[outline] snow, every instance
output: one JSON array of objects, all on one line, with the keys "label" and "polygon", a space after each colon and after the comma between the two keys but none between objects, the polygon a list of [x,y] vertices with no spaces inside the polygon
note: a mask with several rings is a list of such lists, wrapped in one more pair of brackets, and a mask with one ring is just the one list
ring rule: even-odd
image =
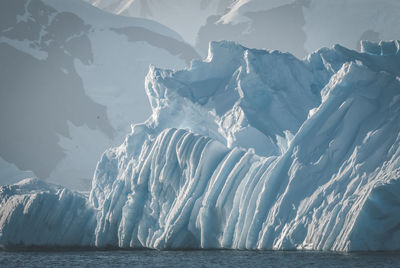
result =
[{"label": "snow", "polygon": [[24,41],[10,39],[3,36],[0,36],[0,42],[8,44],[13,47],[21,51],[23,51],[39,60],[46,60],[49,54],[43,51],[30,47],[31,43],[27,40],[22,40]]},{"label": "snow", "polygon": [[[91,177],[87,178],[82,174],[93,174],[99,158],[105,150],[115,145],[113,143],[106,135],[100,131],[88,128],[86,125],[78,127],[69,122],[68,121],[69,138],[58,134],[59,140],[59,144],[63,149],[65,153],[65,157],[60,161],[55,169],[50,175],[51,181],[53,183],[58,184],[70,189],[90,189],[91,183]],[[96,158],[95,156],[100,156]]]},{"label": "snow", "polygon": [[[400,101],[399,58],[398,42],[363,43],[363,54],[338,46],[318,50],[301,61],[289,54],[273,51],[249,49],[234,43],[225,41],[211,43],[208,57],[203,61],[195,61],[189,69],[174,71],[151,67],[145,83],[153,114],[146,122],[132,126],[132,131],[121,145],[106,151],[97,165],[89,198],[62,188],[35,180],[26,180],[18,184],[0,188],[0,243],[5,246],[22,242],[27,245],[73,245],[105,247],[172,249],[177,248],[208,248],[353,251],[358,250],[400,250],[400,238]],[[30,217],[35,220],[36,234],[27,233],[19,222],[25,223]],[[77,219],[70,227],[66,228],[69,218]],[[84,220],[84,227],[74,228]],[[56,218],[64,224],[54,224]]]},{"label": "snow", "polygon": [[[18,33],[23,36],[13,39],[0,35],[0,42],[6,43],[19,51],[24,52],[26,57],[32,56],[46,66],[55,64],[48,61],[48,52],[45,48],[40,47],[46,33],[55,36],[60,29],[49,27],[56,16],[68,12],[73,12],[72,18],[83,21],[89,30],[81,34],[83,38],[88,38],[85,48],[80,49],[81,44],[77,44],[77,52],[87,60],[75,57],[72,64],[65,62],[61,58],[56,61],[54,68],[59,68],[64,74],[73,76],[77,74],[87,96],[96,103],[104,106],[107,118],[101,115],[94,118],[94,122],[107,122],[112,130],[106,133],[103,129],[95,128],[84,125],[75,125],[70,122],[64,122],[68,135],[57,133],[59,149],[65,156],[56,166],[52,166],[49,177],[39,177],[50,182],[60,184],[75,190],[88,190],[95,166],[102,152],[111,146],[115,146],[121,143],[130,130],[130,124],[145,121],[151,114],[151,110],[144,88],[144,80],[150,64],[172,69],[186,67],[191,58],[198,54],[174,31],[154,21],[142,18],[132,18],[110,14],[79,0],[64,1],[60,0],[45,0],[41,2],[25,1],[26,7],[30,2],[32,10],[43,5],[58,10],[38,22],[39,40],[24,40],[26,33]],[[128,36],[117,31],[125,27],[139,29],[140,33],[135,33],[139,40],[129,40]],[[27,176],[24,170],[20,170],[19,175],[13,176],[15,180],[0,180],[0,185],[17,181],[22,178]],[[1,168],[0,177],[9,176],[6,169]],[[24,63],[18,63],[20,70],[25,71]],[[59,115],[59,110],[45,112]],[[28,18],[30,13],[26,10],[23,18]],[[41,176],[31,172],[29,177]],[[49,96],[43,96],[42,100],[47,100]],[[17,158],[23,158],[23,151]],[[25,77],[30,77],[29,69]],[[17,11],[9,10],[10,14]],[[61,25],[61,30],[67,26]],[[160,41],[157,37],[166,39]],[[193,55],[187,54],[193,51]],[[52,36],[47,42],[51,41]]]},{"label": "snow", "polygon": [[[359,49],[359,41],[366,39],[373,41],[396,39],[400,39],[400,30],[392,25],[399,25],[399,18],[400,6],[398,0],[340,0],[336,1],[324,0],[267,0],[221,0],[217,1],[185,0],[148,0],[144,1],[136,0],[85,0],[90,4],[109,12],[126,16],[152,19],[175,30],[188,42],[194,46],[202,53],[209,41],[218,40],[233,40],[250,47],[285,50],[299,57],[303,57],[321,47],[328,47],[338,43],[352,49]],[[289,34],[293,37],[282,36],[282,32]],[[266,34],[269,38],[264,38]]]},{"label": "snow", "polygon": [[333,2],[326,0],[320,1],[311,1],[308,8],[303,9],[305,20],[304,30],[308,36],[305,45],[306,51],[313,51],[323,46],[330,46],[338,43],[349,48],[355,48],[360,39],[362,32],[369,30],[378,33],[380,40],[388,40],[400,37],[400,33],[397,27],[391,27],[400,23],[400,19],[398,15],[400,11],[400,5],[399,1],[387,0],[378,1],[374,0],[355,0],[349,1],[341,0]]},{"label": "snow", "polygon": [[141,18],[118,16],[104,12],[87,4],[83,1],[79,0],[72,0],[67,2],[62,0],[41,0],[46,4],[53,7],[60,12],[70,12],[75,14],[84,19],[87,24],[95,25],[99,28],[123,27],[132,26],[137,26],[144,27],[154,32],[164,35],[173,37],[175,39],[182,41],[182,37],[173,30],[155,21],[143,18]]},{"label": "snow", "polygon": [[227,13],[222,16],[219,21],[225,24],[231,23],[236,24],[244,22],[249,22],[250,20],[245,14],[248,12],[254,11],[269,10],[287,4],[293,3],[295,0],[267,0],[269,1],[261,0],[239,0],[234,2],[234,3],[229,9]]},{"label": "snow", "polygon": [[336,44],[340,44],[350,49],[359,50],[360,39],[373,41],[399,39],[400,35],[399,27],[392,27],[399,24],[400,2],[395,0],[340,0],[336,1],[326,0],[267,0],[238,0],[227,6],[224,12],[208,17],[207,21],[197,32],[196,48],[204,54],[208,42],[214,40],[231,40],[239,42],[243,45],[254,48],[278,49],[289,52],[301,58],[322,47],[329,47]]},{"label": "snow", "polygon": [[[264,156],[275,154],[280,151],[275,141],[277,136],[284,136],[285,130],[294,133],[306,118],[309,110],[317,105],[319,101],[319,93],[313,92],[313,86],[316,82],[309,67],[303,62],[288,54],[283,54],[277,51],[249,50],[232,42],[211,42],[209,54],[205,61],[194,61],[189,70],[171,71],[152,68],[147,76],[146,86],[156,123],[165,127],[188,128],[195,132],[210,136],[220,141],[230,147],[234,146],[255,149],[257,153]],[[187,104],[176,101],[171,104],[165,105],[177,96],[185,97],[184,102],[188,99],[197,105],[190,108],[198,110],[193,118],[189,118],[193,112],[188,112]],[[184,125],[171,122],[171,118],[180,122],[190,122],[192,125]],[[293,104],[289,110],[284,105],[289,103]],[[168,117],[164,120],[166,113],[174,115]],[[178,109],[174,105],[184,105]]]},{"label": "snow", "polygon": [[13,164],[10,163],[0,157],[0,169],[1,171],[0,176],[0,180],[3,184],[7,185],[8,184],[12,184],[21,180],[28,177],[32,177],[35,175],[31,172],[27,171],[23,171],[21,170]]},{"label": "snow", "polygon": [[125,16],[145,18],[154,20],[178,32],[184,39],[184,40],[193,45],[195,44],[196,35],[200,26],[206,23],[206,19],[210,16],[215,15],[220,13],[231,4],[232,0],[215,0],[211,1],[195,0],[188,1],[186,0],[152,0],[148,1],[130,0],[84,0],[87,2],[99,8],[112,13]]},{"label": "snow", "polygon": [[[119,135],[118,142],[122,141],[124,136],[129,132],[129,127],[130,123],[136,123],[144,121],[152,112],[147,102],[147,97],[144,91],[143,81],[150,63],[166,67],[173,68],[184,67],[185,64],[183,60],[161,49],[151,46],[145,42],[128,42],[126,37],[111,31],[98,31],[91,33],[90,38],[92,45],[92,50],[95,57],[92,65],[86,65],[77,60],[74,63],[78,73],[80,74],[87,94],[95,101],[107,107],[107,113],[112,125]],[[114,47],[117,43],[119,48],[110,52],[110,47]],[[136,64],[132,64],[132,59],[134,59]]]}]

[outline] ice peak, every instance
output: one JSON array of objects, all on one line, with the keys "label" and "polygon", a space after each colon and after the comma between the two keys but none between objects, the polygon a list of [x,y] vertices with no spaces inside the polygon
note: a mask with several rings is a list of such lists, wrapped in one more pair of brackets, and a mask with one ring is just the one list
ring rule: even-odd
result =
[{"label": "ice peak", "polygon": [[210,61],[214,59],[215,61],[214,57],[217,57],[217,59],[225,59],[230,57],[228,56],[232,56],[234,57],[238,55],[239,54],[243,54],[243,52],[247,49],[234,41],[227,41],[223,40],[221,41],[211,41],[209,44],[208,55],[206,59],[206,61]]}]

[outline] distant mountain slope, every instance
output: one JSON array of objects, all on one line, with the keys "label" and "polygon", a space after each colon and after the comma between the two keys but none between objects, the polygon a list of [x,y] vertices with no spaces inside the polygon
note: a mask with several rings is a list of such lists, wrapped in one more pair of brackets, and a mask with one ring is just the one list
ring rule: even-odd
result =
[{"label": "distant mountain slope", "polygon": [[197,57],[197,53],[174,32],[166,27],[150,20],[120,17],[106,13],[80,1],[42,0],[22,1],[6,0],[0,2],[0,59],[2,63],[0,67],[0,122],[2,133],[0,137],[0,156],[2,160],[0,172],[0,183],[9,182],[9,170],[18,168],[22,174],[12,173],[15,180],[25,175],[24,170],[33,171],[38,178],[47,179],[75,188],[88,189],[93,171],[93,167],[102,151],[113,144],[118,144],[129,130],[129,124],[144,120],[150,112],[143,86],[143,81],[150,63],[172,68],[183,67],[193,58]]},{"label": "distant mountain slope", "polygon": [[399,24],[400,3],[395,0],[341,0],[337,1],[323,0],[296,0],[274,1],[252,0],[241,0],[235,2],[229,10],[223,14],[211,16],[207,19],[207,23],[199,29],[196,48],[205,54],[210,40],[231,40],[236,41],[248,47],[274,49],[292,53],[298,57],[303,57],[321,47],[331,46],[339,43],[352,49],[359,49],[359,40],[377,41],[382,40],[394,40],[400,38],[400,31],[398,27],[392,27]]},{"label": "distant mountain slope", "polygon": [[153,19],[177,31],[203,55],[207,54],[209,41],[230,40],[235,41],[247,47],[273,49],[285,52],[289,52],[301,58],[321,47],[328,47],[336,44],[340,44],[352,49],[360,49],[360,40],[366,40],[378,42],[380,40],[395,40],[400,38],[400,30],[392,25],[399,25],[400,3],[396,0],[341,0],[337,1],[321,0],[222,0],[214,1],[200,0],[85,0],[93,5],[111,13],[134,17],[140,17]]},{"label": "distant mountain slope", "polygon": [[134,17],[139,17],[151,19],[159,22],[178,32],[188,42],[193,45],[195,44],[197,33],[200,27],[206,23],[207,16],[220,14],[228,7],[232,4],[233,0],[149,0],[84,0],[95,6],[111,13]]}]

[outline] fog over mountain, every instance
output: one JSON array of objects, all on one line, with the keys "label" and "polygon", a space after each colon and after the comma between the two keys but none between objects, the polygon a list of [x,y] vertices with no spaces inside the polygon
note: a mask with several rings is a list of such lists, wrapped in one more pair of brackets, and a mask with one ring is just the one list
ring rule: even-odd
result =
[{"label": "fog over mountain", "polygon": [[151,111],[144,90],[144,78],[151,63],[171,68],[182,67],[198,56],[195,50],[189,45],[174,31],[153,21],[135,18],[126,18],[106,13],[81,1],[75,0],[68,1],[54,0],[5,0],[0,3],[0,105],[0,122],[2,131],[0,139],[0,183],[5,184],[15,182],[27,176],[32,176],[66,185],[76,189],[89,189],[95,165],[101,154],[107,147],[120,143],[130,130],[130,124],[140,122],[147,118]]},{"label": "fog over mountain", "polygon": [[112,13],[153,19],[174,29],[183,36],[185,40],[195,46],[202,55],[206,55],[209,42],[220,40],[232,40],[249,47],[256,48],[276,49],[282,51],[291,53],[301,58],[321,47],[329,47],[335,44],[341,44],[352,49],[360,49],[360,40],[378,41],[383,40],[395,40],[400,38],[400,32],[399,27],[392,27],[399,24],[400,3],[396,0],[340,0],[336,1],[326,0],[228,0],[213,1],[201,0],[180,0],[85,0],[96,6]]},{"label": "fog over mountain", "polygon": [[148,18],[159,22],[177,31],[185,40],[191,44],[195,43],[198,30],[201,26],[205,24],[208,17],[214,15],[223,14],[226,8],[230,6],[235,0],[84,0],[95,6],[104,10],[112,13],[126,16]]},{"label": "fog over mountain", "polygon": [[243,0],[236,2],[225,14],[209,17],[206,24],[199,29],[196,48],[205,54],[209,40],[233,40],[250,47],[273,49],[292,53],[301,58],[315,50],[324,46],[328,47],[338,43],[353,49],[359,49],[360,40],[378,41],[383,40],[394,40],[400,38],[400,29],[392,26],[399,25],[400,2],[393,0],[340,0],[336,1],[324,0],[299,0],[277,1]]}]

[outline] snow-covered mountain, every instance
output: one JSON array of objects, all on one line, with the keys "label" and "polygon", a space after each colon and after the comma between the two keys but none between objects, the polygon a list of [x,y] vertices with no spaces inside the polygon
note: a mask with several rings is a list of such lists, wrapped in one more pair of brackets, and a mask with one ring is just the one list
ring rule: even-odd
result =
[{"label": "snow-covered mountain", "polygon": [[140,17],[154,20],[175,30],[188,42],[194,45],[196,40],[197,33],[200,27],[205,24],[208,16],[222,14],[225,9],[232,4],[235,0],[84,0],[91,4],[106,11],[116,14],[134,17]]},{"label": "snow-covered mountain", "polygon": [[234,40],[248,47],[274,49],[292,53],[298,57],[302,57],[321,47],[333,45],[339,43],[351,49],[359,49],[359,40],[366,40],[375,41],[400,39],[400,28],[393,25],[400,25],[400,2],[396,0],[340,0],[336,1],[324,0],[238,0],[223,14],[216,14],[208,18],[206,24],[199,30],[196,47],[199,51],[206,53],[209,41],[216,40]]},{"label": "snow-covered mountain", "polygon": [[232,40],[248,47],[274,49],[291,53],[301,58],[321,47],[328,47],[338,43],[352,49],[360,50],[360,40],[366,40],[375,41],[400,39],[400,30],[392,25],[399,25],[400,3],[396,0],[340,0],[336,1],[324,0],[221,0],[215,1],[201,0],[84,0],[93,5],[111,13],[134,17],[141,17],[155,20],[177,31],[186,41],[195,46],[200,53],[206,55],[209,41]]},{"label": "snow-covered mountain", "polygon": [[130,123],[142,122],[152,113],[144,90],[144,79],[150,64],[172,68],[183,68],[198,54],[174,31],[156,22],[144,19],[116,16],[102,11],[78,0],[5,0],[0,3],[0,105],[0,122],[1,126],[0,147],[0,185],[12,183],[28,176],[34,176],[78,189],[89,189],[96,162],[106,148],[120,144],[130,129]]},{"label": "snow-covered mountain", "polygon": [[[121,146],[106,151],[97,166],[89,199],[60,187],[29,179],[17,184],[0,188],[0,244],[5,246],[22,243],[26,245],[61,245],[112,246],[138,248],[145,247],[162,249],[173,248],[297,249],[316,250],[400,250],[400,245],[400,54],[399,41],[375,43],[363,42],[361,53],[338,46],[320,49],[301,61],[289,54],[273,51],[249,49],[231,42],[211,43],[207,59],[193,62],[188,70],[173,71],[151,67],[146,79],[146,87],[153,113],[145,123],[136,125]],[[83,228],[76,228],[76,224],[84,222]],[[33,218],[36,224],[26,224]]]}]

